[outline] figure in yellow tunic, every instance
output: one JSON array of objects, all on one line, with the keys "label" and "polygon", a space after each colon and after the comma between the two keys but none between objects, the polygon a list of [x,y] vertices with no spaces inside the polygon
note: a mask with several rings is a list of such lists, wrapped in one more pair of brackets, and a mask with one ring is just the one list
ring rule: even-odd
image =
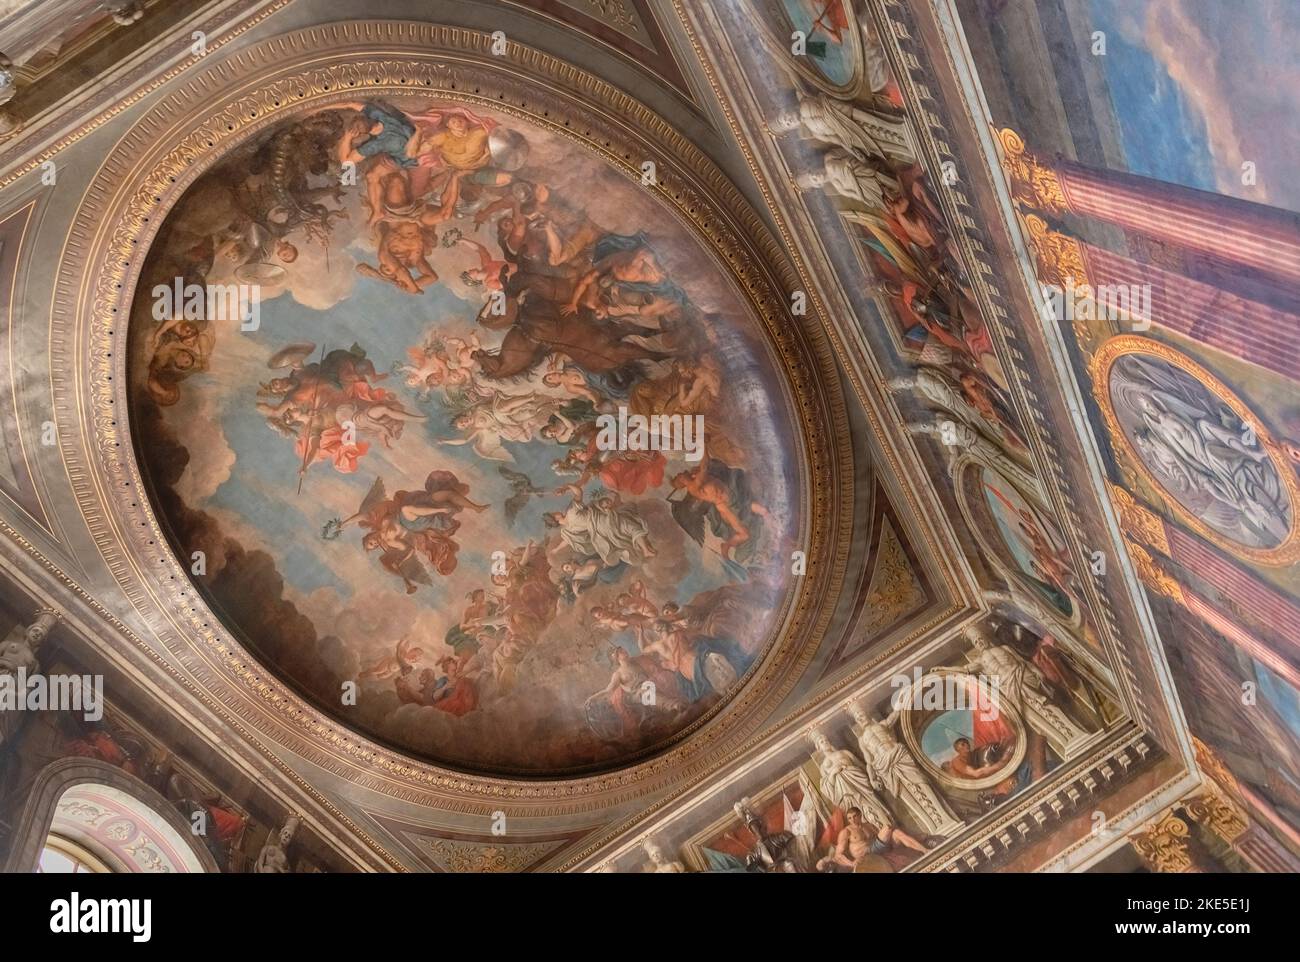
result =
[{"label": "figure in yellow tunic", "polygon": [[407,147],[408,155],[417,158],[433,153],[448,167],[462,172],[480,169],[488,164],[491,160],[488,144],[489,130],[481,124],[472,125],[461,114],[449,114],[440,126],[418,130],[416,136],[412,138]]},{"label": "figure in yellow tunic", "polygon": [[[417,131],[407,144],[407,156],[417,161],[419,166],[412,176],[414,196],[441,191],[452,176],[464,176],[470,182],[483,187],[503,186],[512,180],[510,175],[493,167],[489,139],[496,122],[490,118],[478,116],[463,106],[411,116]],[[421,184],[422,174],[429,179]]]}]

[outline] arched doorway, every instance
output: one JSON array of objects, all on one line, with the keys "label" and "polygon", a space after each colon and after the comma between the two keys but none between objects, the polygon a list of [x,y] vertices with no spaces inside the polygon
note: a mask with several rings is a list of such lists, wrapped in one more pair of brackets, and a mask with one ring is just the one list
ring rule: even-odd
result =
[{"label": "arched doorway", "polygon": [[4,871],[21,873],[42,872],[188,873],[219,871],[212,857],[184,817],[157,792],[138,779],[104,762],[71,757],[52,763],[35,779]]}]

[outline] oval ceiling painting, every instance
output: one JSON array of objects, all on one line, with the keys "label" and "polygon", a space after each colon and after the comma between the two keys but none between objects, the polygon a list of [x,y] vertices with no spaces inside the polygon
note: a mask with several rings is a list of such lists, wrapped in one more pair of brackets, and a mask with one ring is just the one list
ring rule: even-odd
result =
[{"label": "oval ceiling painting", "polygon": [[474,771],[542,775],[610,768],[663,748],[734,695],[781,626],[793,590],[790,558],[801,523],[797,433],[777,366],[721,262],[648,190],[576,141],[533,121],[469,104],[411,97],[333,105],[262,129],[201,174],[172,209],[149,252],[133,305],[129,367],[134,440],[159,518],[198,589],[225,624],[267,667],[344,724],[435,762]]}]

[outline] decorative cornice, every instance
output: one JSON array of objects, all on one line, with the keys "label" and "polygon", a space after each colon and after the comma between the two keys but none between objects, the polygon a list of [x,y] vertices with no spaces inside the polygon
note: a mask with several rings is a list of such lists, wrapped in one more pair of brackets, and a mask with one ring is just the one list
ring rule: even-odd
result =
[{"label": "decorative cornice", "polygon": [[[1016,408],[1032,435],[1038,463],[1042,470],[1044,500],[1052,506],[1078,557],[1085,557],[1100,544],[1111,544],[1109,529],[1103,535],[1090,510],[1083,518],[1073,478],[1066,478],[1066,467],[1079,461],[1061,442],[1050,417],[1052,399],[1044,395],[1042,372],[1034,369],[1024,330],[1011,315],[1020,302],[1000,290],[995,253],[1001,245],[984,230],[988,211],[976,205],[977,179],[960,170],[955,185],[935,177],[936,191],[952,226],[954,239],[969,258],[970,273],[1001,359],[1012,378]],[[961,138],[940,114],[933,87],[940,65],[929,65],[906,4],[867,4],[881,25],[880,34],[914,124],[919,146],[931,171],[943,160],[957,161],[953,144]],[[800,206],[772,193],[766,182],[779,180],[782,170],[779,157],[768,171],[766,158],[747,139],[745,122],[737,120],[733,99],[743,100],[744,82],[730,73],[731,60],[710,49],[708,29],[716,26],[716,15],[697,12],[678,0],[677,6],[711,82],[728,112],[728,118],[771,205],[798,224]],[[1116,584],[1083,578],[1083,588],[1124,688],[1126,707],[1141,726],[1169,735],[1168,715],[1161,715],[1159,727],[1150,721],[1164,705],[1163,700],[1144,700],[1136,689],[1136,672],[1152,673],[1150,660],[1138,663],[1123,646],[1135,620],[1130,609],[1121,617],[1112,605]],[[855,325],[851,314],[845,314],[835,345],[848,344],[855,359],[849,369],[879,376],[881,364],[875,357],[860,358],[864,345],[856,328],[867,328],[871,320],[864,318]],[[1017,233],[1000,206],[1001,220],[993,219],[1012,238]],[[1102,492],[1088,489],[1081,500],[1092,504]],[[1135,604],[1140,593],[1125,591],[1125,598]],[[1122,578],[1121,566],[1111,566],[1112,578]],[[1064,771],[1058,771],[1047,782],[1068,778]],[[964,103],[969,114],[983,112]],[[1146,741],[1149,752],[1156,742]]]},{"label": "decorative cornice", "polygon": [[[402,870],[402,865],[380,846],[379,842],[342,810],[313,786],[243,725],[238,718],[223,711],[220,705],[175,666],[162,660],[151,644],[64,572],[20,532],[0,518],[0,532],[9,544],[44,573],[45,579],[57,584],[57,591],[64,596],[61,603],[84,607],[96,628],[110,635],[103,643],[112,646],[123,645],[131,647],[133,656],[149,660],[163,669],[168,685],[174,685],[186,695],[200,698],[207,707],[216,711],[221,721],[248,745],[262,767],[260,774],[267,779],[281,777],[314,803],[335,823],[368,849],[368,853],[394,871]],[[95,640],[87,629],[79,633],[77,637],[94,645]],[[44,595],[49,585],[31,586],[36,593]],[[355,854],[340,847],[337,851],[349,858],[355,858]],[[69,621],[69,608],[63,608],[60,618]],[[315,826],[324,838],[329,836],[318,822]]]},{"label": "decorative cornice", "polygon": [[1040,840],[1066,818],[1095,810],[1097,803],[1156,761],[1157,753],[1148,735],[1130,730],[1130,734],[1121,738],[1090,759],[1074,767],[1066,777],[1048,780],[1035,791],[1028,792],[1024,800],[1009,805],[991,825],[980,826],[954,851],[926,867],[924,871],[957,873],[990,871],[1012,859],[1029,845]]}]

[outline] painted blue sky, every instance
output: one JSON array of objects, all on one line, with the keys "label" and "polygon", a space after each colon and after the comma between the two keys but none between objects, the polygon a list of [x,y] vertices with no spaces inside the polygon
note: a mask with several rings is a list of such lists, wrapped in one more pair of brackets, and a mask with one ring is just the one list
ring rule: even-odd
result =
[{"label": "painted blue sky", "polygon": [[1206,190],[1215,190],[1214,161],[1210,148],[1204,119],[1187,100],[1164,66],[1154,58],[1147,47],[1129,41],[1115,25],[1115,7],[1131,7],[1131,2],[1111,0],[1091,0],[1098,28],[1107,33],[1107,47],[1103,63],[1129,166],[1134,173]]},{"label": "painted blue sky", "polygon": [[1261,696],[1273,707],[1286,723],[1295,737],[1300,740],[1300,694],[1285,681],[1260,662],[1253,661]]},{"label": "painted blue sky", "polygon": [[[1294,52],[1300,41],[1300,4],[1290,0],[1086,0],[1093,28],[1106,34],[1106,55],[1100,59],[1118,120],[1129,169],[1138,174],[1290,209],[1300,209],[1300,188],[1295,179],[1295,159],[1300,153],[1300,60]],[[1254,163],[1256,184],[1242,183],[1242,163]]]}]

